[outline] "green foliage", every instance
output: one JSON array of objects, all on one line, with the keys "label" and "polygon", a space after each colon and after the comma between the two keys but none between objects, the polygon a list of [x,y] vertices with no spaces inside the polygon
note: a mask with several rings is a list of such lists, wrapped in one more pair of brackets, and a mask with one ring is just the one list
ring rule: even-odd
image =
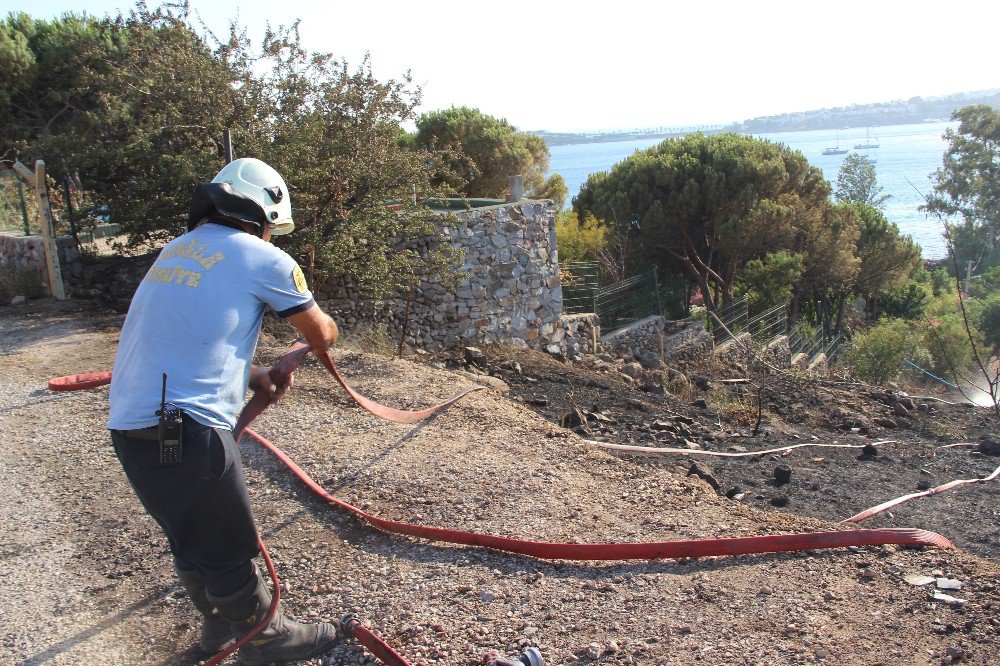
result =
[{"label": "green foliage", "polygon": [[986,270],[976,276],[970,281],[969,290],[970,295],[976,298],[985,298],[988,296],[1000,291],[1000,266],[996,266]]},{"label": "green foliage", "polygon": [[[301,47],[295,29],[266,35],[262,60],[253,59],[247,47],[233,48],[228,57],[240,71],[247,99],[256,102],[247,125],[238,136],[244,154],[259,157],[276,167],[290,185],[297,231],[281,240],[286,250],[301,260],[313,284],[320,279],[348,278],[368,295],[379,296],[393,290],[407,290],[419,273],[436,272],[452,265],[450,245],[421,239],[435,236],[432,212],[414,201],[411,193],[430,191],[429,155],[400,145],[399,124],[412,119],[420,95],[409,79],[377,81],[367,58],[355,69],[327,54],[309,53]],[[393,209],[386,205],[390,201],[400,202]]]},{"label": "green foliage", "polygon": [[524,175],[525,193],[533,196],[546,187],[544,175],[548,168],[549,152],[543,139],[535,135],[520,132],[505,120],[484,114],[477,109],[466,107],[454,107],[423,114],[417,121],[413,145],[418,148],[439,153],[439,165],[433,181],[433,185],[447,187],[454,192],[469,197],[502,197],[507,190],[509,176]]},{"label": "green foliage", "polygon": [[890,317],[910,320],[923,319],[928,302],[928,295],[926,290],[917,284],[911,283],[904,286],[883,291],[879,296],[877,309],[880,314]]},{"label": "green foliage", "polygon": [[976,317],[974,300],[966,299],[965,303],[970,324],[967,332],[956,287],[952,281],[948,289],[928,303],[922,325],[924,344],[929,353],[928,365],[932,372],[956,384],[967,384],[970,373],[975,365],[974,346],[987,358],[989,355],[983,334],[975,325]]},{"label": "green foliage", "polygon": [[279,169],[291,189],[296,234],[276,240],[308,268],[310,283],[343,277],[372,296],[406,288],[421,274],[446,270],[455,263],[449,248],[436,241],[431,211],[413,202],[413,190],[433,194],[430,183],[431,154],[408,147],[401,125],[414,120],[419,91],[409,79],[377,81],[367,59],[354,69],[328,54],[308,52],[300,46],[297,26],[267,31],[262,43],[255,47],[236,25],[224,42],[193,29],[186,4],[167,5],[152,11],[142,3],[127,15],[108,20],[69,16],[48,23],[20,15],[9,17],[0,30],[0,152],[9,155],[18,150],[26,162],[43,156],[57,177],[82,180],[90,206],[82,212],[120,225],[129,249],[154,247],[183,231],[193,187],[212,178],[224,163],[221,141],[224,128],[233,128],[236,156],[257,156]]},{"label": "green foliage", "polygon": [[791,300],[793,287],[799,280],[804,271],[803,262],[803,255],[782,251],[769,253],[762,259],[754,259],[746,263],[737,278],[737,293],[748,295],[752,312],[762,312],[776,306],[786,304]]},{"label": "green foliage", "polygon": [[944,267],[927,270],[918,270],[914,275],[914,281],[927,287],[930,291],[930,295],[935,298],[946,292],[954,283],[953,278]]},{"label": "green foliage", "polygon": [[973,319],[977,328],[982,332],[985,340],[992,350],[1000,349],[1000,293],[994,293],[975,304]]},{"label": "green foliage", "polygon": [[941,168],[933,175],[934,191],[927,199],[926,210],[945,218],[960,217],[965,226],[975,229],[985,226],[1000,229],[1000,180],[996,176],[996,166],[1000,159],[1000,110],[982,104],[962,107],[953,113],[952,119],[959,122],[957,130],[947,129],[943,137],[948,143]]},{"label": "green foliage", "polygon": [[852,153],[844,158],[838,173],[834,195],[835,199],[838,203],[856,203],[880,209],[891,195],[881,193],[883,188],[878,185],[875,168],[864,156],[857,153]]},{"label": "green foliage", "polygon": [[565,205],[568,194],[568,188],[562,176],[558,174],[552,174],[545,181],[531,196],[536,199],[552,199],[556,211],[562,211]]},{"label": "green foliage", "polygon": [[[975,362],[973,350],[961,313],[951,312],[944,315],[928,315],[928,322],[924,327],[924,344],[930,356],[929,366],[932,372],[956,384],[962,385],[967,383]],[[981,352],[986,351],[985,338],[977,328],[970,326],[973,340]]]},{"label": "green foliage", "polygon": [[572,204],[580,214],[589,211],[616,224],[622,234],[632,240],[631,249],[641,263],[678,268],[699,288],[707,303],[712,302],[711,286],[720,292],[725,303],[732,301],[736,272],[748,259],[784,249],[803,251],[791,246],[805,220],[816,230],[827,213],[829,188],[820,171],[810,166],[803,155],[780,144],[737,134],[694,135],[668,140],[652,148],[637,152],[608,171],[591,175]]},{"label": "green foliage", "polygon": [[927,357],[921,334],[909,322],[898,319],[890,319],[881,322],[866,331],[855,334],[844,353],[844,358],[853,375],[860,380],[876,384],[883,384],[895,378],[903,367],[904,360],[913,360],[919,364]]},{"label": "green foliage", "polygon": [[610,229],[601,221],[589,214],[584,214],[582,222],[575,211],[564,211],[556,214],[556,236],[560,262],[565,263],[587,260],[591,261],[595,260],[597,252],[607,247],[610,237]]}]

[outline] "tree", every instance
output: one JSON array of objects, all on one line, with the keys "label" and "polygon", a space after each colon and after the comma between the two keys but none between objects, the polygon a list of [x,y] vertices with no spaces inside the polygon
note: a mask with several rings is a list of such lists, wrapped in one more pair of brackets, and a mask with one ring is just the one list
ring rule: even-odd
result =
[{"label": "tree", "polygon": [[866,299],[869,316],[875,319],[879,295],[887,291],[902,287],[921,265],[920,247],[914,243],[910,236],[901,234],[896,224],[889,221],[883,213],[871,205],[860,203],[850,204],[860,220],[860,232],[857,243],[857,255],[860,260],[860,266],[856,284],[856,292]]},{"label": "tree", "polygon": [[439,153],[438,169],[433,181],[435,185],[448,187],[456,193],[470,197],[502,197],[507,189],[509,176],[524,175],[525,193],[534,196],[541,192],[551,193],[558,191],[558,182],[563,179],[557,175],[551,176],[547,184],[544,175],[548,168],[549,152],[544,140],[537,135],[520,132],[505,120],[484,114],[477,109],[466,107],[454,107],[423,114],[417,121],[413,144],[418,148]]},{"label": "tree", "polygon": [[748,261],[737,276],[737,288],[739,293],[746,294],[749,298],[752,310],[756,313],[763,312],[773,307],[789,303],[793,293],[793,285],[798,283],[803,273],[803,255],[782,250],[777,252],[769,253],[762,258]]},{"label": "tree", "polygon": [[827,204],[800,211],[795,218],[796,236],[792,245],[793,250],[802,254],[804,271],[793,292],[791,319],[796,320],[803,305],[808,306],[815,321],[822,326],[824,335],[835,335],[841,332],[843,313],[846,299],[855,283],[861,264],[855,254],[859,233],[859,225],[856,213],[850,206]]},{"label": "tree", "polygon": [[892,195],[882,194],[883,188],[878,185],[874,165],[869,162],[866,157],[857,153],[853,153],[844,158],[838,173],[834,197],[838,203],[856,203],[865,204],[880,210],[884,204]]},{"label": "tree", "polygon": [[541,187],[532,192],[532,197],[538,199],[551,199],[557,212],[562,210],[565,206],[566,199],[569,193],[568,188],[562,176],[558,174],[552,174],[542,185]]},{"label": "tree", "polygon": [[951,119],[960,122],[957,130],[947,129],[943,137],[949,143],[944,155],[942,167],[932,176],[933,192],[927,199],[925,210],[945,218],[959,216],[966,225],[974,229],[986,226],[996,230],[1000,225],[1000,178],[996,177],[1000,161],[1000,111],[986,105],[974,105],[957,109]]},{"label": "tree", "polygon": [[810,166],[803,155],[780,144],[737,134],[694,135],[667,140],[652,148],[638,152],[606,172],[591,175],[572,204],[579,214],[589,211],[613,223],[631,239],[631,250],[642,263],[658,265],[666,270],[677,266],[700,290],[708,308],[715,306],[715,293],[726,305],[733,300],[735,275],[745,260],[790,247],[796,234],[795,220],[823,212],[828,206],[829,186],[818,169]]}]

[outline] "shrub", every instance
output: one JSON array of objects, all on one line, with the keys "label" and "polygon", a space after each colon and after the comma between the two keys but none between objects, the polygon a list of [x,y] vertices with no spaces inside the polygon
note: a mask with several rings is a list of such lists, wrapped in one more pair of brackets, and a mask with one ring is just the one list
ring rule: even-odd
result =
[{"label": "shrub", "polygon": [[908,322],[897,319],[890,319],[881,322],[864,332],[855,334],[844,356],[846,361],[854,376],[863,381],[878,384],[886,383],[896,377],[903,365],[904,360],[924,361],[927,355],[923,345],[922,334]]},{"label": "shrub", "polygon": [[975,325],[984,335],[986,342],[994,349],[1000,348],[1000,293],[995,293],[976,303],[974,318]]}]

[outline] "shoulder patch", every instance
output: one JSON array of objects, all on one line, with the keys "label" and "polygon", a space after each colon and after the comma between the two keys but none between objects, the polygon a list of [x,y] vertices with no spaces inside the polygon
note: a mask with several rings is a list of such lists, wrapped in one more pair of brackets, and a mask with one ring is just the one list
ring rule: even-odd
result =
[{"label": "shoulder patch", "polygon": [[306,280],[300,267],[296,265],[292,274],[295,286],[299,293],[302,293],[306,292],[308,288]]}]

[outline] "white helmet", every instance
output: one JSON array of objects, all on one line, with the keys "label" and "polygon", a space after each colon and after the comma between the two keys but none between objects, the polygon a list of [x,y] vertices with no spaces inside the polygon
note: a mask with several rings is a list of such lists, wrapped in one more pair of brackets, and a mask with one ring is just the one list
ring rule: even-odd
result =
[{"label": "white helmet", "polygon": [[215,177],[211,183],[199,186],[194,195],[189,216],[188,229],[192,228],[214,212],[255,225],[262,234],[265,225],[271,228],[274,235],[290,234],[294,229],[289,192],[283,179],[274,169],[262,161],[254,158],[241,158],[228,163]]}]

